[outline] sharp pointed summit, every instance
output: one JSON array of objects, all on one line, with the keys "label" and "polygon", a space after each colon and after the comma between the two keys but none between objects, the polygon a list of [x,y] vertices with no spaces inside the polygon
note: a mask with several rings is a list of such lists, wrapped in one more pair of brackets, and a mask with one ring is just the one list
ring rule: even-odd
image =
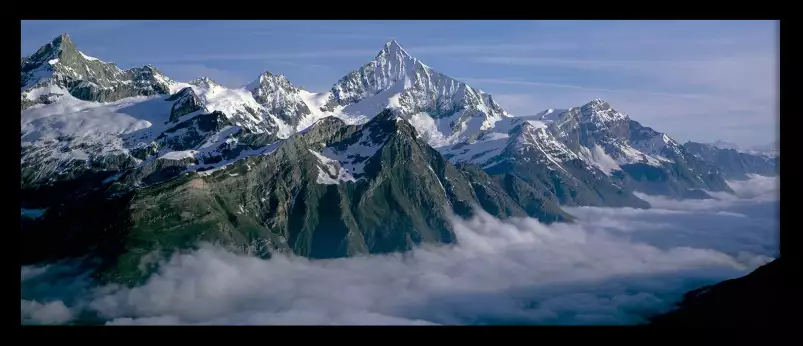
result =
[{"label": "sharp pointed summit", "polygon": [[[21,92],[26,93],[42,87],[56,87],[63,90],[59,95],[69,94],[76,98],[87,101],[108,102],[134,96],[146,96],[169,93],[169,87],[172,82],[157,69],[151,65],[127,70],[122,70],[113,64],[87,55],[77,49],[71,37],[64,32],[40,48],[32,55],[21,60],[21,78],[20,82]],[[34,94],[24,96],[23,109],[43,101]]]},{"label": "sharp pointed summit", "polygon": [[596,106],[605,105],[610,105],[606,101],[600,98],[596,98],[592,100],[583,105],[582,107]]},{"label": "sharp pointed summit", "polygon": [[412,56],[401,47],[396,40],[391,40],[386,43],[381,51],[376,56],[374,60],[378,62],[380,65],[384,64],[388,64],[399,67],[400,74],[413,69],[418,65],[424,66],[420,61]]},{"label": "sharp pointed summit", "polygon": [[430,126],[421,121],[417,123],[419,132],[425,133],[430,144],[436,146],[453,144],[462,139],[476,135],[480,131],[489,129],[498,121],[509,116],[489,95],[464,83],[454,79],[431,68],[409,54],[394,40],[389,40],[374,59],[340,79],[331,89],[327,103],[320,109],[331,112],[335,111],[365,117],[372,117],[388,108],[399,108],[406,117],[429,117],[433,122],[441,118],[449,125]]},{"label": "sharp pointed summit", "polygon": [[54,37],[54,42],[57,41],[61,42],[72,43],[72,40],[68,33],[63,33],[61,34],[55,38]]},{"label": "sharp pointed summit", "polygon": [[286,77],[282,74],[274,74],[268,71],[266,71],[261,74],[252,82],[246,85],[246,89],[250,90],[273,83],[274,84],[278,83],[281,84],[290,84]]},{"label": "sharp pointed summit", "polygon": [[385,54],[394,55],[399,55],[408,58],[413,58],[410,54],[406,52],[396,40],[389,40],[384,46],[382,50],[379,55]]},{"label": "sharp pointed summit", "polygon": [[51,40],[49,44],[44,46],[40,49],[50,46],[60,51],[65,51],[75,50],[76,47],[71,37],[67,33],[63,33]]},{"label": "sharp pointed summit", "polygon": [[42,65],[46,63],[55,64],[61,60],[74,58],[79,53],[76,48],[70,36],[65,33],[57,36],[48,43],[39,48],[36,52],[29,57],[23,60],[21,68],[23,73],[39,68]]},{"label": "sharp pointed summit", "polygon": [[43,46],[37,53],[43,49],[51,48],[56,51],[61,52],[71,52],[76,51],[76,47],[70,36],[66,33],[63,33],[51,40],[50,44]]}]

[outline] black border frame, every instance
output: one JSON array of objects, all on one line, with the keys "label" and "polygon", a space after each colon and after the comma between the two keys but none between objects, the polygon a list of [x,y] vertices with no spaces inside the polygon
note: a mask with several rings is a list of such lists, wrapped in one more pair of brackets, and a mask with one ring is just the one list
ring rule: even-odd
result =
[{"label": "black border frame", "polygon": [[[683,332],[645,327],[313,327],[142,327],[136,330],[129,327],[104,327],[22,326],[22,338],[16,341],[28,342],[32,338],[53,342],[71,341],[113,343],[144,338],[149,341],[162,335],[166,337],[174,332],[181,342],[193,337],[213,341],[213,336],[226,340],[236,336],[253,337],[256,342],[278,342],[286,335],[292,340],[307,334],[311,342],[317,336],[342,334],[342,338],[332,339],[348,343],[357,338],[370,342],[397,341],[436,341],[439,333],[448,341],[460,342],[464,339],[479,342],[502,341],[508,338],[534,342],[564,342],[568,339],[588,339],[592,342],[598,341],[600,336],[614,336],[619,343],[629,336],[640,342],[674,341],[671,337],[682,337],[676,341],[723,342],[731,336],[741,342],[750,342],[753,335],[760,337],[760,342],[770,343],[782,333],[741,329],[737,331],[711,331],[714,339],[702,340],[707,333],[702,330],[689,330],[689,338]],[[132,10],[114,10],[114,16],[120,19],[186,19],[508,19],[713,19],[781,19],[780,11],[751,4],[749,8],[730,4],[722,6],[696,6],[693,14],[689,9],[674,3],[653,4],[658,11],[647,11],[647,5],[639,16],[637,6],[627,5],[619,10],[613,3],[601,3],[594,6],[565,3],[570,9],[560,10],[562,3],[552,3],[516,8],[512,4],[504,4],[475,6],[464,4],[457,8],[447,3],[442,11],[436,11],[437,3],[413,6],[407,5],[397,6],[392,3],[364,5],[356,4],[336,4],[330,8],[308,5],[301,11],[294,9],[292,3],[283,4],[284,7],[266,3],[266,11],[256,11],[257,4],[214,8],[213,12],[207,8],[179,2],[167,2],[156,4],[120,4]],[[115,8],[114,4],[85,1],[79,4],[43,3],[23,11],[19,19],[100,19],[112,14],[103,10]],[[786,251],[784,272],[788,274],[797,263],[797,254],[792,245],[801,244],[796,226],[789,217],[797,208],[790,203],[782,204],[779,212],[781,219],[781,252]],[[780,131],[785,133],[786,154],[792,156],[796,153],[788,136],[795,136],[797,114],[788,114]],[[786,93],[795,97],[791,88],[798,82],[790,76],[796,74],[797,64],[792,62],[786,66],[787,79],[779,80],[779,87],[786,81]],[[779,42],[786,39],[791,45],[794,25],[792,21],[778,22]],[[787,196],[798,195],[791,190],[798,190],[798,179],[791,179],[784,182],[783,189],[789,191]],[[797,49],[782,50],[778,47],[781,60],[798,62],[793,56]],[[17,148],[19,142],[12,136],[0,136],[10,148]],[[9,169],[5,173],[13,175],[2,180],[9,184],[16,183],[17,170]],[[786,330],[795,321],[793,309],[780,329]],[[6,21],[9,35],[22,28],[16,22]],[[788,174],[795,174],[797,166],[788,165],[778,168]],[[16,213],[16,206],[1,209],[7,213]],[[8,67],[6,79],[15,78],[14,72]],[[16,98],[16,90],[8,90],[4,95]],[[789,305],[794,305],[796,298],[787,294]],[[792,103],[787,103],[786,113],[793,113]],[[17,59],[11,54],[2,54],[4,59]],[[781,27],[788,29],[785,35],[780,35]],[[11,261],[4,261],[12,272]],[[787,292],[792,281],[786,279]],[[313,328],[306,332],[295,328]],[[9,215],[7,220],[13,220],[17,215]],[[10,185],[8,191],[19,191]],[[258,328],[279,328],[273,331]],[[783,222],[785,214],[789,222]],[[779,102],[779,111],[784,112]],[[15,316],[12,324],[17,324]],[[10,61],[3,65],[11,66]]]}]

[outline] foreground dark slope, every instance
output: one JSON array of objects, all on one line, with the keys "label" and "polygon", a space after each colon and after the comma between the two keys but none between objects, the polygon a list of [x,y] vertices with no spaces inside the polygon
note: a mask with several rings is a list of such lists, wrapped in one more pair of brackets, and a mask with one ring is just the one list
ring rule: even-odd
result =
[{"label": "foreground dark slope", "polygon": [[781,309],[781,305],[788,301],[783,296],[783,283],[781,259],[778,258],[743,277],[724,281],[714,285],[704,287],[688,292],[676,310],[654,318],[651,324],[657,326],[730,327],[744,326],[757,327],[778,327],[782,325],[785,317]]},{"label": "foreground dark slope", "polygon": [[[472,215],[478,206],[497,217],[534,216],[545,222],[570,220],[569,216],[553,203],[525,190],[517,190],[515,182],[500,183],[475,166],[463,165],[458,169],[443,158],[441,154],[420,139],[410,124],[385,111],[364,125],[346,126],[336,118],[323,119],[311,129],[274,145],[275,150],[243,159],[212,173],[190,173],[171,180],[110,198],[107,191],[94,193],[71,205],[58,207],[23,233],[23,263],[30,263],[89,254],[103,257],[104,266],[99,273],[105,281],[134,283],[143,278],[142,259],[156,250],[166,254],[174,250],[192,248],[200,242],[216,243],[238,252],[267,257],[271,251],[288,252],[311,258],[331,258],[408,250],[420,243],[455,243],[455,236],[448,219],[452,212],[464,218]],[[349,173],[339,164],[324,157],[322,152],[344,154],[342,161],[364,164],[364,171]],[[50,239],[44,245],[35,239]],[[506,191],[516,191],[512,198]]]}]

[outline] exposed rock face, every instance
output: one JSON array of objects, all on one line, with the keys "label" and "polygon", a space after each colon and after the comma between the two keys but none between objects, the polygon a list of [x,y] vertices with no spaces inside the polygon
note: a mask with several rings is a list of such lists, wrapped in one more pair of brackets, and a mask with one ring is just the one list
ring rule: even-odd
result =
[{"label": "exposed rock face", "polygon": [[149,65],[122,71],[112,63],[102,61],[79,52],[69,35],[62,34],[30,56],[21,60],[21,90],[23,94],[23,109],[35,104],[48,102],[47,98],[43,99],[41,94],[31,97],[25,92],[41,88],[58,87],[68,91],[73,97],[87,101],[108,102],[135,96],[148,96],[169,93],[170,80],[154,67]]},{"label": "exposed rock face", "polygon": [[284,75],[274,75],[268,72],[264,72],[257,80],[245,87],[254,95],[254,99],[267,110],[267,112],[291,126],[295,126],[303,119],[311,114],[311,111],[300,95],[300,90],[292,85]]},{"label": "exposed rock face", "polygon": [[649,194],[666,195],[679,198],[687,197],[700,190],[732,192],[719,169],[694,156],[672,138],[665,134],[644,126],[612,108],[607,102],[598,99],[581,106],[544,115],[542,119],[555,120],[548,126],[551,133],[574,152],[595,154],[591,151],[601,151],[600,155],[607,156],[618,168],[615,176],[632,189]]},{"label": "exposed rock face", "polygon": [[171,122],[175,122],[182,116],[195,112],[208,112],[203,102],[196,94],[190,86],[182,89],[177,93],[176,93],[165,100],[174,102],[171,110],[170,119]]},{"label": "exposed rock face", "polygon": [[732,179],[743,179],[747,178],[749,174],[755,174],[767,176],[773,176],[778,174],[778,164],[779,156],[773,155],[741,152],[735,149],[721,148],[706,144],[693,142],[688,142],[683,145],[686,150],[698,158],[713,166],[720,167],[724,175]]}]

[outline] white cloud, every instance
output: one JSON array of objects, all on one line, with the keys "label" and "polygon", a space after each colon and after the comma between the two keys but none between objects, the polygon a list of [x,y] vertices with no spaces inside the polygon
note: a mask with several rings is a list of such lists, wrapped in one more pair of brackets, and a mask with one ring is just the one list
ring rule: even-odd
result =
[{"label": "white cloud", "polygon": [[717,199],[697,200],[685,200],[679,201],[670,199],[660,196],[651,196],[639,193],[636,193],[637,196],[647,201],[654,207],[672,210],[684,210],[693,211],[702,209],[711,210],[717,209],[718,210],[752,204],[758,201],[761,202],[771,201],[777,199],[777,192],[779,189],[779,179],[776,177],[771,177],[756,175],[751,175],[749,180],[741,181],[726,181],[735,194],[708,191],[706,192]]},{"label": "white cloud", "polygon": [[73,318],[72,313],[64,304],[62,301],[54,301],[45,303],[41,303],[34,301],[29,301],[23,300],[21,303],[21,320],[31,320],[36,321],[42,324],[59,324],[68,322]]},{"label": "white cloud", "polygon": [[[594,208],[570,209],[583,220],[576,224],[543,225],[532,219],[513,219],[503,222],[483,213],[472,219],[453,221],[460,246],[426,246],[410,253],[319,261],[279,256],[268,260],[236,255],[208,245],[195,252],[175,256],[142,286],[124,290],[111,286],[89,289],[85,277],[75,278],[66,265],[53,265],[47,268],[22,268],[22,319],[28,323],[61,323],[72,317],[98,314],[100,319],[113,324],[469,324],[497,323],[512,324],[625,324],[642,322],[646,316],[668,309],[685,291],[744,273],[769,260],[777,251],[772,239],[778,224],[766,223],[768,215],[755,215],[757,208],[742,199],[734,198],[754,212],[738,211],[745,218],[713,209],[687,210],[673,207],[647,210]],[[776,186],[756,179],[745,185],[744,191],[767,192]],[[760,203],[769,206],[778,201]]]}]

